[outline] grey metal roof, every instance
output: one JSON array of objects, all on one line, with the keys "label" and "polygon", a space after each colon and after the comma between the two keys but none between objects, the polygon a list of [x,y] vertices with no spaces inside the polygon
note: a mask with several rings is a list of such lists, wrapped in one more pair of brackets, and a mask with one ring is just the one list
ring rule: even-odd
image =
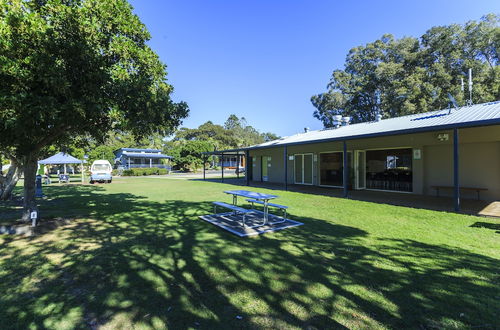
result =
[{"label": "grey metal roof", "polygon": [[144,148],[146,149],[136,148],[121,148],[116,150],[113,152],[121,151],[119,150],[130,152],[161,152],[161,150],[157,149],[152,149]]},{"label": "grey metal roof", "polygon": [[[366,122],[344,126],[334,129],[328,129],[311,131],[290,136],[248,147],[239,149],[240,150],[246,150],[279,146],[353,139],[389,135],[395,135],[440,130],[449,129],[457,127],[470,127],[500,124],[500,101],[480,104],[465,107],[447,109],[381,120],[377,122]],[[226,150],[228,151],[239,150],[237,149]]]},{"label": "grey metal roof", "polygon": [[122,154],[122,157],[135,158],[150,158],[154,159],[158,158],[165,159],[169,159],[173,158],[172,156],[164,155],[165,154],[147,153],[134,153],[128,152],[130,153]]}]

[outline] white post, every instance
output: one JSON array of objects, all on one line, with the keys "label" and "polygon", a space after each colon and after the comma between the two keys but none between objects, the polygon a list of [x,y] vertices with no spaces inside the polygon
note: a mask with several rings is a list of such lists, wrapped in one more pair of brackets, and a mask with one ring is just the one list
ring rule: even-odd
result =
[{"label": "white post", "polygon": [[150,158],[150,165],[149,163],[150,167],[149,165],[150,169],[152,166],[152,158]]},{"label": "white post", "polygon": [[66,164],[64,164],[64,173],[66,176],[67,173]]},{"label": "white post", "polygon": [[81,182],[84,183],[84,173],[83,162],[81,162]]},{"label": "white post", "polygon": [[128,169],[130,169],[130,157],[128,157]]}]

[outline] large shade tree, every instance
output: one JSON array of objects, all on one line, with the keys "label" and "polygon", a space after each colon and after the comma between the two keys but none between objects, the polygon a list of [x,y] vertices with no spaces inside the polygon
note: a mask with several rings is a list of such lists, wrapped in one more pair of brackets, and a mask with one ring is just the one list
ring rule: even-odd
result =
[{"label": "large shade tree", "polygon": [[110,130],[128,131],[140,138],[154,133],[171,134],[189,112],[186,103],[175,103],[169,98],[174,88],[166,82],[166,68],[147,44],[150,35],[126,0],[0,0],[0,137],[0,150],[9,156],[24,169],[24,206],[23,219],[27,218],[29,210],[36,208],[34,196],[37,159],[45,147],[66,142],[75,137],[86,137],[102,140]]},{"label": "large shade tree", "polygon": [[311,100],[316,109],[313,115],[324,123],[324,127],[332,127],[334,115],[352,116],[354,122],[359,122],[373,120],[378,112],[386,118],[446,108],[450,102],[447,94],[452,94],[459,104],[464,105],[469,95],[467,89],[462,92],[461,87],[462,78],[467,83],[467,72],[470,67],[473,72],[473,102],[478,103],[492,101],[500,99],[500,60],[499,56],[500,44],[500,16],[492,14],[484,17],[479,21],[471,21],[463,25],[434,26],[419,38],[408,37],[397,39],[388,34],[369,44],[351,49],[346,58],[345,67],[334,71],[326,92],[313,96]]}]

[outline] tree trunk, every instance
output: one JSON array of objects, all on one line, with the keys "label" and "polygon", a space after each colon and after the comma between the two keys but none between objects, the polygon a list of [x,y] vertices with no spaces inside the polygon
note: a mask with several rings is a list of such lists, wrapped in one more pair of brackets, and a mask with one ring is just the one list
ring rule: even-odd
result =
[{"label": "tree trunk", "polygon": [[6,200],[10,198],[13,190],[19,180],[20,168],[19,164],[15,158],[11,158],[11,165],[5,177],[0,173],[0,200]]},{"label": "tree trunk", "polygon": [[22,221],[30,221],[30,213],[33,211],[39,211],[36,203],[35,196],[37,165],[37,154],[31,153],[24,157],[24,193],[23,208]]}]

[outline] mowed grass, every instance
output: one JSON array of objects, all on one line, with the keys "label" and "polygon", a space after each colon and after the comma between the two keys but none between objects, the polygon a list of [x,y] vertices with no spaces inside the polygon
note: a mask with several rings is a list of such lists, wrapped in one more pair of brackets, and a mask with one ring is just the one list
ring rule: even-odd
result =
[{"label": "mowed grass", "polygon": [[[41,213],[45,219],[60,217],[72,220],[69,224],[49,229],[35,237],[0,236],[0,318],[3,328],[101,328],[105,329],[128,328],[216,329],[255,328],[421,328],[500,328],[500,233],[493,228],[498,227],[498,220],[298,193],[273,190],[282,204],[289,205],[291,218],[304,222],[304,226],[251,238],[239,238],[201,220],[197,216],[213,212],[211,201],[232,201],[223,191],[236,186],[211,182],[174,179],[129,178],[116,180],[110,185],[53,185],[43,189],[48,198],[41,203]],[[0,210],[5,215],[11,214],[13,206],[2,206]],[[491,226],[474,227],[479,221]],[[265,189],[249,188],[256,191],[271,192]]]}]

